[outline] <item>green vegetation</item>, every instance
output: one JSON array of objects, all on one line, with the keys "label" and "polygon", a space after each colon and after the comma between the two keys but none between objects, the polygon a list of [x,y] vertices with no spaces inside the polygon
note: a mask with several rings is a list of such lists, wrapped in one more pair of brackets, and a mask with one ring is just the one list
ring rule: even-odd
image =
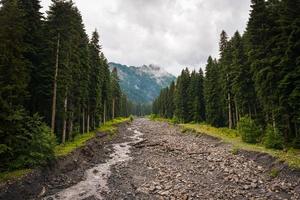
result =
[{"label": "green vegetation", "polygon": [[269,173],[270,177],[275,178],[279,175],[280,171],[279,169],[274,168],[272,169],[271,169]]},{"label": "green vegetation", "polygon": [[[88,140],[89,140],[95,137],[96,135],[95,131],[92,131],[92,132],[81,134],[75,136],[72,141],[69,141],[64,144],[60,144],[54,147],[54,153],[55,157],[59,157],[68,155],[69,154],[78,148],[84,146]],[[107,132],[111,134],[114,133],[117,129],[117,125],[129,121],[129,118],[120,118],[122,117],[111,120],[104,124],[99,128],[96,130],[102,132]],[[9,180],[13,180],[21,177],[31,172],[31,169],[20,169],[22,170],[17,170],[5,172],[0,173],[0,182],[4,182]],[[42,162],[40,158],[36,160],[40,162]],[[19,162],[23,164],[26,162]],[[47,134],[50,136],[52,135]],[[20,165],[19,168],[21,167]]]},{"label": "green vegetation", "polygon": [[238,121],[237,128],[237,129],[242,138],[243,141],[249,143],[257,143],[259,140],[259,136],[261,135],[261,131],[257,125],[256,124],[254,120],[246,116],[247,117],[243,117]]},{"label": "green vegetation", "polygon": [[153,114],[170,119],[174,119],[181,123],[206,123],[215,127],[228,127],[230,130],[223,129],[219,135],[226,135],[232,129],[237,129],[243,141],[250,143],[259,143],[268,148],[279,149],[300,148],[300,61],[300,33],[299,29],[300,19],[300,3],[292,0],[275,0],[271,1],[261,0],[252,0],[249,19],[244,33],[235,32],[230,38],[224,30],[220,33],[219,48],[219,58],[215,59],[209,56],[207,62],[204,75],[201,68],[197,73],[194,69],[191,73],[188,68],[183,69],[177,80],[168,87],[162,90],[159,96],[153,103]]},{"label": "green vegetation", "polygon": [[31,169],[20,169],[22,170],[17,170],[9,172],[1,172],[0,175],[0,183],[3,182],[15,180],[19,178],[21,178],[26,175],[32,171]]},{"label": "green vegetation", "polygon": [[[76,149],[80,147],[84,146],[87,141],[95,137],[97,132],[93,131],[88,133],[78,135],[72,140],[74,141],[69,141],[64,144],[61,144],[55,147],[55,157],[64,156],[70,153]],[[117,118],[107,122],[98,128],[97,131],[102,132],[106,132],[110,134],[114,134],[117,129],[117,125],[124,122],[129,121],[129,118]]]},{"label": "green vegetation", "polygon": [[2,0],[0,4],[0,22],[1,26],[0,33],[0,105],[0,172],[34,167],[46,164],[56,156],[68,154],[75,148],[83,145],[86,141],[94,136],[94,131],[99,124],[104,124],[108,128],[111,122],[105,124],[109,120],[119,117],[128,117],[130,113],[129,107],[130,103],[127,99],[126,95],[121,92],[119,84],[118,72],[115,68],[110,72],[109,66],[101,47],[98,32],[94,31],[89,39],[86,32],[80,12],[71,0],[61,1],[52,1],[51,5],[45,16],[40,11],[40,0]]},{"label": "green vegetation", "polygon": [[63,144],[61,144],[56,146],[54,152],[55,150],[55,155],[56,157],[63,156],[67,155],[76,149],[80,147],[84,146],[87,141],[95,137],[96,133],[93,131],[88,133],[76,135],[73,140],[74,141],[69,141]]},{"label": "green vegetation", "polygon": [[266,131],[263,141],[264,144],[266,148],[283,149],[284,145],[284,141],[282,136],[280,134],[277,128],[274,129],[271,125],[268,125]]},{"label": "green vegetation", "polygon": [[[50,130],[46,124],[42,122],[40,117],[37,115],[29,116],[24,112],[18,112],[18,114],[15,113],[14,118],[9,119],[4,121],[7,127],[3,128],[1,133],[9,135],[5,135],[6,143],[0,144],[0,171],[15,170],[15,169],[28,168],[46,164],[50,160],[54,158],[54,154],[53,149],[55,145],[55,137],[50,132]],[[14,128],[7,125],[10,123],[17,125]]]},{"label": "green vegetation", "polygon": [[235,147],[233,148],[232,148],[231,152],[233,155],[237,155],[239,151],[239,148]]}]

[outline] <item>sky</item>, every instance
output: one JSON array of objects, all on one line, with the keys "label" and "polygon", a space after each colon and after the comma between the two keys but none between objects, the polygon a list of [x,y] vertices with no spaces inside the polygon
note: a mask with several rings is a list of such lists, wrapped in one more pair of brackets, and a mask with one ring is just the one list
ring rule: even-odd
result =
[{"label": "sky", "polygon": [[[131,66],[140,66],[144,64],[154,64],[160,66],[169,72],[175,75],[179,74],[183,68],[187,67],[198,70],[200,67],[204,69],[208,56],[218,57],[218,46],[219,36],[222,30],[225,30],[231,37],[236,30],[243,33],[248,19],[250,7],[250,0],[72,0],[81,12],[86,29],[89,36],[96,29],[98,30],[102,47],[105,55],[110,62],[115,62]],[[42,7],[42,12],[46,11],[52,0],[41,0]]]}]

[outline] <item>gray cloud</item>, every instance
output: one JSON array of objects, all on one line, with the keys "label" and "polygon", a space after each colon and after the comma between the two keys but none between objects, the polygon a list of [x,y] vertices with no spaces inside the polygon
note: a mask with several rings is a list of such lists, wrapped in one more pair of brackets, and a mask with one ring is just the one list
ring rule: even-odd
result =
[{"label": "gray cloud", "polygon": [[[179,74],[183,67],[189,67],[192,69],[197,69],[204,66],[209,55],[216,57],[218,56],[218,44],[220,32],[224,29],[230,36],[237,30],[243,32],[245,28],[250,8],[250,0],[73,0],[81,12],[89,35],[96,28],[100,33],[103,50],[109,61],[118,62],[124,64],[138,66],[151,63],[159,65],[175,75]],[[42,5],[44,6],[43,11],[47,10],[51,0],[41,0]]]}]

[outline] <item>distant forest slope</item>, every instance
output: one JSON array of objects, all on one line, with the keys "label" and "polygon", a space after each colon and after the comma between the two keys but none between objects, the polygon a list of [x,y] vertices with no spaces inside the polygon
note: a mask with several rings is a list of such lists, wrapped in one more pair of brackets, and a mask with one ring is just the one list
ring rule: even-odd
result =
[{"label": "distant forest slope", "polygon": [[151,65],[144,65],[140,67],[128,66],[116,63],[109,63],[110,69],[116,68],[120,79],[120,86],[122,90],[127,96],[131,101],[144,104],[146,103],[150,103],[158,96],[161,89],[166,87],[170,85],[170,83],[176,79],[176,77],[157,66]]}]

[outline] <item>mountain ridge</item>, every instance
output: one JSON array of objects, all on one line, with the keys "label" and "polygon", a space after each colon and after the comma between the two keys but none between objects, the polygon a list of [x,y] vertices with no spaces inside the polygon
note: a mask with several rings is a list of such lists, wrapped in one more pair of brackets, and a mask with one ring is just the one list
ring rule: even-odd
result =
[{"label": "mountain ridge", "polygon": [[138,103],[150,103],[158,96],[161,89],[171,85],[169,84],[177,78],[175,76],[167,72],[159,66],[153,64],[147,65],[143,65],[138,67],[136,66],[129,66],[114,62],[110,62],[109,65],[111,70],[116,67],[120,80],[120,84],[121,88],[131,101]]}]

